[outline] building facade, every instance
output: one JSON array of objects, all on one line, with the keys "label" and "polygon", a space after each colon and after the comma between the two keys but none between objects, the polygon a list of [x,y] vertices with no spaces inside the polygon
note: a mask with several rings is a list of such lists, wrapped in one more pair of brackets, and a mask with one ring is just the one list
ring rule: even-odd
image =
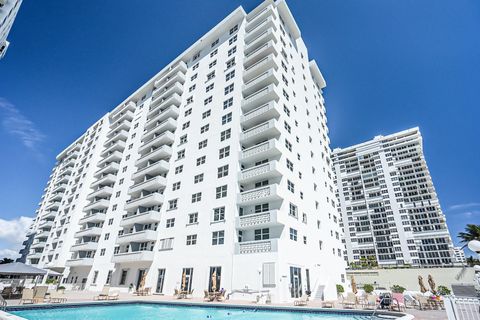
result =
[{"label": "building facade", "polygon": [[7,38],[12,26],[21,4],[23,0],[0,0],[0,60],[4,57],[9,46],[9,41],[8,43]]},{"label": "building facade", "polygon": [[386,136],[377,136],[373,140],[346,148],[333,150],[333,157],[337,188],[338,212],[342,217],[342,222],[347,261],[351,264],[389,266],[411,265],[416,266],[445,266],[454,264],[452,240],[431,177],[423,152],[422,138],[418,127]]},{"label": "building facade", "polygon": [[466,262],[466,257],[463,248],[459,247],[455,247],[453,248],[454,252],[455,261],[458,263],[462,263],[462,264]]},{"label": "building facade", "polygon": [[336,299],[336,284],[345,282],[345,265],[339,215],[336,211],[333,173],[325,107],[322,92],[325,82],[315,62],[310,60],[298,27],[285,1],[266,1],[247,14],[240,6],[123,102],[99,120],[59,155],[34,222],[35,238],[27,258],[29,263],[62,272],[64,286],[90,290],[101,290],[105,283],[125,291],[137,288],[143,277],[153,292],[170,295],[177,289],[192,291],[195,296],[203,296],[203,291],[223,288],[235,298],[251,299],[247,291],[267,292],[273,301],[289,301],[309,291],[314,299]]}]

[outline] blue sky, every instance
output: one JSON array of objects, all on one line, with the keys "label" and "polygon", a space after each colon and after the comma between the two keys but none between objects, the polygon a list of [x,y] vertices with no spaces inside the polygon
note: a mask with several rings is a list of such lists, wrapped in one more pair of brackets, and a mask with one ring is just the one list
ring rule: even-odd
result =
[{"label": "blue sky", "polygon": [[[327,81],[325,95],[332,147],[346,146],[367,140],[378,134],[387,134],[418,125],[423,133],[426,158],[451,231],[454,236],[468,223],[480,222],[480,142],[478,95],[480,91],[480,2],[476,0],[360,0],[289,0],[289,5],[297,21],[312,58],[317,61]],[[239,5],[249,11],[261,2],[236,0],[170,1],[145,0],[134,2],[123,0],[98,1],[24,1],[9,37],[11,45],[4,60],[0,61],[0,177],[0,257],[9,248],[16,248],[26,223],[20,216],[33,216],[57,154],[98,118],[115,106]]]}]

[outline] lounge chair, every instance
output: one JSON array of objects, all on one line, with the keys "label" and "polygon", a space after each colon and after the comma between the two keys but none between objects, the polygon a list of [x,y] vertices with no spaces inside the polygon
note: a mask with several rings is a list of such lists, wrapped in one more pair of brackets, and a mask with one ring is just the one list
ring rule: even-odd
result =
[{"label": "lounge chair", "polygon": [[363,307],[365,309],[375,309],[377,305],[377,296],[375,295],[367,295],[365,299],[364,298]]},{"label": "lounge chair", "polygon": [[48,286],[36,286],[34,290],[34,295],[33,300],[34,298],[35,303],[44,302],[48,290]]},{"label": "lounge chair", "polygon": [[59,303],[66,302],[67,299],[65,298],[64,294],[57,291],[54,291],[50,293],[50,302],[53,303]]},{"label": "lounge chair", "polygon": [[392,293],[392,303],[390,306],[391,310],[393,310],[396,308],[399,312],[406,309],[404,295],[400,293]]},{"label": "lounge chair", "polygon": [[112,293],[107,296],[107,300],[118,300],[119,298],[119,292],[117,291],[112,291]]},{"label": "lounge chair", "polygon": [[334,308],[335,306],[335,301],[329,300],[327,301],[322,301],[321,305],[323,309],[324,308]]},{"label": "lounge chair", "polygon": [[2,293],[1,291],[1,296],[6,299],[8,299],[12,296],[14,289],[13,291],[13,287],[10,286],[8,287],[3,288]]},{"label": "lounge chair", "polygon": [[294,301],[294,306],[306,306],[308,302],[308,295],[304,293],[300,298]]},{"label": "lounge chair", "polygon": [[215,298],[215,294],[212,294],[207,291],[209,290],[204,290],[204,301],[206,302],[210,302],[214,300]]},{"label": "lounge chair", "polygon": [[421,310],[431,309],[432,307],[430,302],[427,297],[420,295],[415,295],[415,299],[417,300],[420,311]]},{"label": "lounge chair", "polygon": [[94,300],[107,300],[108,298],[110,287],[109,285],[105,285],[102,290],[102,292],[98,295],[94,297]]},{"label": "lounge chair", "polygon": [[221,302],[225,301],[225,290],[223,290],[219,292],[220,293],[214,296],[214,297],[216,301]]},{"label": "lounge chair", "polygon": [[31,303],[31,304],[35,303],[34,296],[34,290],[32,289],[25,288],[22,293],[22,296],[20,300],[20,304],[22,304]]},{"label": "lounge chair", "polygon": [[357,304],[357,298],[355,294],[350,292],[348,294],[347,292],[347,297],[343,299],[343,300],[341,303],[344,308],[356,308]]}]

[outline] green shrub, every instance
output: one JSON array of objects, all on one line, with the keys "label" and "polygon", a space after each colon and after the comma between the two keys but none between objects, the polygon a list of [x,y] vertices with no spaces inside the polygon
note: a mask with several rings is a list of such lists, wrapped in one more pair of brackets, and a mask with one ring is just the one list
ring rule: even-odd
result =
[{"label": "green shrub", "polygon": [[59,290],[64,290],[67,289],[63,286],[60,286],[56,289]]},{"label": "green shrub", "polygon": [[439,287],[438,285],[437,292],[438,294],[443,296],[448,295],[452,294],[451,293],[450,289],[445,286],[441,285]]},{"label": "green shrub", "polygon": [[53,279],[48,279],[44,282],[47,284],[56,284],[57,282],[57,280],[52,278]]},{"label": "green shrub", "polygon": [[397,293],[402,293],[407,289],[399,285],[393,285],[391,288],[392,292]]},{"label": "green shrub", "polygon": [[342,285],[338,284],[336,286],[337,294],[340,294],[344,292],[344,287]]},{"label": "green shrub", "polygon": [[367,294],[368,294],[372,293],[374,289],[373,285],[369,284],[365,284],[364,283],[363,288]]}]

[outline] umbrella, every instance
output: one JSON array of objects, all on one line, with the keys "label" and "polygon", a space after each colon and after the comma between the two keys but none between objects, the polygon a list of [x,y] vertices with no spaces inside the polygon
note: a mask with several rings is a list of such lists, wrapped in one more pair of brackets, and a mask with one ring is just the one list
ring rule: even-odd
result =
[{"label": "umbrella", "polygon": [[357,294],[358,290],[357,291],[357,286],[355,281],[354,276],[351,276],[351,284],[352,292],[355,294]]},{"label": "umbrella", "polygon": [[145,271],[142,276],[141,281],[140,279],[139,289],[144,289],[146,280],[147,272]]},{"label": "umbrella", "polygon": [[0,275],[9,275],[30,276],[45,275],[48,271],[41,269],[28,265],[18,262],[13,262],[15,263],[1,264],[0,267]]},{"label": "umbrella", "polygon": [[211,282],[212,280],[212,285],[211,289],[214,293],[217,290],[216,285],[217,279],[216,270],[212,273]]},{"label": "umbrella", "polygon": [[184,271],[182,275],[182,291],[185,291],[186,289],[186,272]]},{"label": "umbrella", "polygon": [[423,280],[422,276],[419,275],[418,278],[418,282],[420,287],[420,291],[423,293],[425,293],[427,290],[423,282]]},{"label": "umbrella", "polygon": [[432,276],[429,273],[428,278],[428,283],[431,289],[432,293],[436,294],[436,285],[434,281]]}]

